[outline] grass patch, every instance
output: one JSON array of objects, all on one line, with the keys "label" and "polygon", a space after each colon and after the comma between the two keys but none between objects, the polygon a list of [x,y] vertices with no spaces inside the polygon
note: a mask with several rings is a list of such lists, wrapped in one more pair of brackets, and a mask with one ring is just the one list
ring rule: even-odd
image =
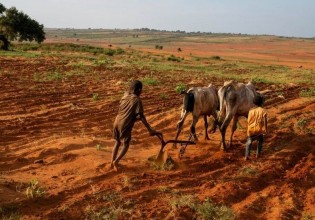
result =
[{"label": "grass patch", "polygon": [[159,81],[157,79],[150,77],[146,77],[141,80],[144,85],[154,86],[158,85]]},{"label": "grass patch", "polygon": [[113,220],[124,219],[128,219],[130,216],[131,211],[127,209],[121,208],[123,207],[108,206],[97,209],[96,208],[91,206],[87,206],[85,210],[86,218],[86,219],[93,220],[99,220],[104,219]]},{"label": "grass patch", "polygon": [[256,167],[251,166],[247,166],[242,168],[239,170],[239,175],[242,176],[256,176],[258,173],[258,171]]},{"label": "grass patch", "polygon": [[196,208],[195,207],[196,200],[194,196],[192,195],[182,195],[178,197],[176,197],[171,199],[169,203],[171,207],[172,210],[175,211],[180,208],[183,207],[188,207],[192,209]]},{"label": "grass patch", "polygon": [[166,59],[169,61],[177,62],[181,62],[181,58],[177,57],[173,55],[171,55]]},{"label": "grass patch", "polygon": [[53,71],[55,72],[51,72],[42,74],[34,73],[33,76],[33,80],[36,82],[44,82],[55,81],[59,81],[63,79],[64,77],[65,76],[61,73],[57,71]]},{"label": "grass patch", "polygon": [[94,101],[98,101],[99,99],[99,94],[97,93],[93,93],[92,96],[92,100]]},{"label": "grass patch", "polygon": [[194,219],[211,220],[234,220],[236,216],[235,215],[234,211],[230,208],[224,205],[218,206],[214,204],[213,204],[211,200],[207,198],[204,202],[200,203],[199,203],[193,195],[181,195],[181,196],[173,198],[170,200],[170,204],[172,212],[171,214],[174,215],[177,210],[181,208],[187,207],[191,209],[198,216],[194,217]]},{"label": "grass patch", "polygon": [[97,207],[89,205],[85,208],[85,219],[92,219],[90,220],[99,219],[129,219],[131,212],[129,208],[132,204],[130,200],[124,200],[124,202],[122,202],[122,198],[123,199],[121,194],[115,191],[103,191],[98,193],[97,194],[96,192],[95,197],[97,201],[102,203],[102,204],[106,203],[100,207]]},{"label": "grass patch", "polygon": [[161,93],[160,96],[161,100],[162,98],[163,100],[168,99],[169,95],[168,97],[168,94],[164,93]]},{"label": "grass patch", "polygon": [[39,186],[39,181],[38,181],[34,179],[29,182],[29,186],[26,189],[26,196],[29,198],[39,198],[44,196],[46,192],[45,191],[44,189]]},{"label": "grass patch", "polygon": [[202,218],[200,219],[209,220],[219,220],[217,219],[224,220],[231,220],[235,219],[235,215],[232,209],[226,206],[217,206],[212,203],[210,199],[206,199],[202,204],[198,204],[196,207],[196,210],[197,214]]},{"label": "grass patch", "polygon": [[315,87],[313,87],[309,88],[310,89],[300,91],[299,96],[302,97],[311,97],[315,96]]},{"label": "grass patch", "polygon": [[42,55],[34,53],[29,52],[31,53],[20,51],[6,51],[0,50],[0,56],[16,57],[17,57],[33,58],[38,57]]}]

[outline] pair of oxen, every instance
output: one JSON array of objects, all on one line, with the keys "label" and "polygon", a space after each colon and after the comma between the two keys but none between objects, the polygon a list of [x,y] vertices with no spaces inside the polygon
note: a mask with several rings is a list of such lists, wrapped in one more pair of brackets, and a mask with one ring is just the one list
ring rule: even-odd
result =
[{"label": "pair of oxen", "polygon": [[215,133],[217,125],[221,133],[221,140],[220,145],[226,152],[227,148],[225,140],[225,136],[227,128],[232,119],[232,130],[229,143],[230,147],[232,144],[233,135],[237,127],[237,122],[239,117],[243,116],[247,118],[249,110],[254,106],[253,100],[255,96],[262,95],[256,91],[254,84],[251,81],[246,84],[233,81],[227,81],[218,91],[215,85],[211,84],[207,87],[193,87],[184,93],[183,106],[180,120],[178,123],[176,138],[175,139],[177,140],[187,116],[191,111],[193,118],[190,128],[190,132],[195,141],[197,141],[197,137],[195,129],[196,124],[202,115],[204,119],[205,131],[205,139],[209,140],[208,131],[208,125],[207,116],[213,116],[214,120],[210,133]]}]

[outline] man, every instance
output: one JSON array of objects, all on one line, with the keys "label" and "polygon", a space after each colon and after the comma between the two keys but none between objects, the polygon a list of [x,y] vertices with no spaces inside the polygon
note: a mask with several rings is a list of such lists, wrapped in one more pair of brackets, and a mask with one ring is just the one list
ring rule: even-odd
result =
[{"label": "man", "polygon": [[[143,106],[140,97],[142,90],[142,86],[143,88],[142,82],[138,80],[133,80],[135,81],[131,82],[129,92],[125,93],[120,102],[119,110],[114,123],[114,128],[113,130],[115,142],[112,153],[111,167],[118,171],[118,166],[119,162],[128,150],[131,139],[131,134],[134,124],[137,120],[141,120],[142,122],[148,130],[151,136],[154,135],[161,135],[161,133],[157,132],[153,129],[151,127],[148,123],[144,114]],[[117,156],[121,143],[121,141],[123,141],[124,145],[117,158]]]},{"label": "man", "polygon": [[256,157],[259,158],[261,153],[263,141],[263,135],[267,134],[268,133],[267,128],[267,112],[261,107],[264,103],[264,99],[262,95],[257,95],[254,99],[253,101],[256,106],[249,111],[248,118],[248,127],[247,134],[248,138],[246,144],[245,160],[249,159],[250,152],[253,140],[257,140],[258,141],[257,152]]}]

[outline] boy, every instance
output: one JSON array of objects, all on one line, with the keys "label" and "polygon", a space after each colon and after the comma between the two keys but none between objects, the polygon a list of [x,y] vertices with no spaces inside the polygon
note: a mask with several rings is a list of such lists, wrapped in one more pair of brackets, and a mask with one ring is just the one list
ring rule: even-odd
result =
[{"label": "boy", "polygon": [[[141,81],[135,80],[131,82],[129,92],[125,93],[120,102],[119,110],[114,123],[114,128],[113,130],[115,142],[112,153],[111,167],[118,171],[118,163],[126,153],[128,150],[131,138],[131,134],[134,124],[137,120],[141,120],[142,122],[148,130],[151,136],[154,135],[159,135],[162,133],[157,132],[153,129],[151,127],[148,123],[145,117],[142,102],[140,97],[142,90],[142,85]],[[118,151],[121,144],[121,139],[124,145],[117,158]]]},{"label": "boy", "polygon": [[251,109],[250,110],[248,116],[248,127],[247,134],[248,138],[246,144],[245,160],[249,159],[250,152],[253,140],[257,140],[258,142],[256,158],[259,158],[261,153],[263,141],[263,135],[268,133],[267,132],[267,115],[266,111],[261,107],[264,103],[264,98],[259,93],[254,99],[253,101],[256,106]]}]

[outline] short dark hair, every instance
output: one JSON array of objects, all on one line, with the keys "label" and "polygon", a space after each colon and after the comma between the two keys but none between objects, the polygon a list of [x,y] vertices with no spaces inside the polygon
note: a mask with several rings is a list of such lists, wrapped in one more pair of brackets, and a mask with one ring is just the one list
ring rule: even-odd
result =
[{"label": "short dark hair", "polygon": [[131,82],[130,85],[130,92],[134,93],[135,94],[142,90],[143,84],[142,86],[142,82],[138,80],[135,80]]},{"label": "short dark hair", "polygon": [[254,97],[253,102],[254,104],[258,106],[262,106],[264,103],[265,99],[263,95],[259,94],[258,94]]}]

